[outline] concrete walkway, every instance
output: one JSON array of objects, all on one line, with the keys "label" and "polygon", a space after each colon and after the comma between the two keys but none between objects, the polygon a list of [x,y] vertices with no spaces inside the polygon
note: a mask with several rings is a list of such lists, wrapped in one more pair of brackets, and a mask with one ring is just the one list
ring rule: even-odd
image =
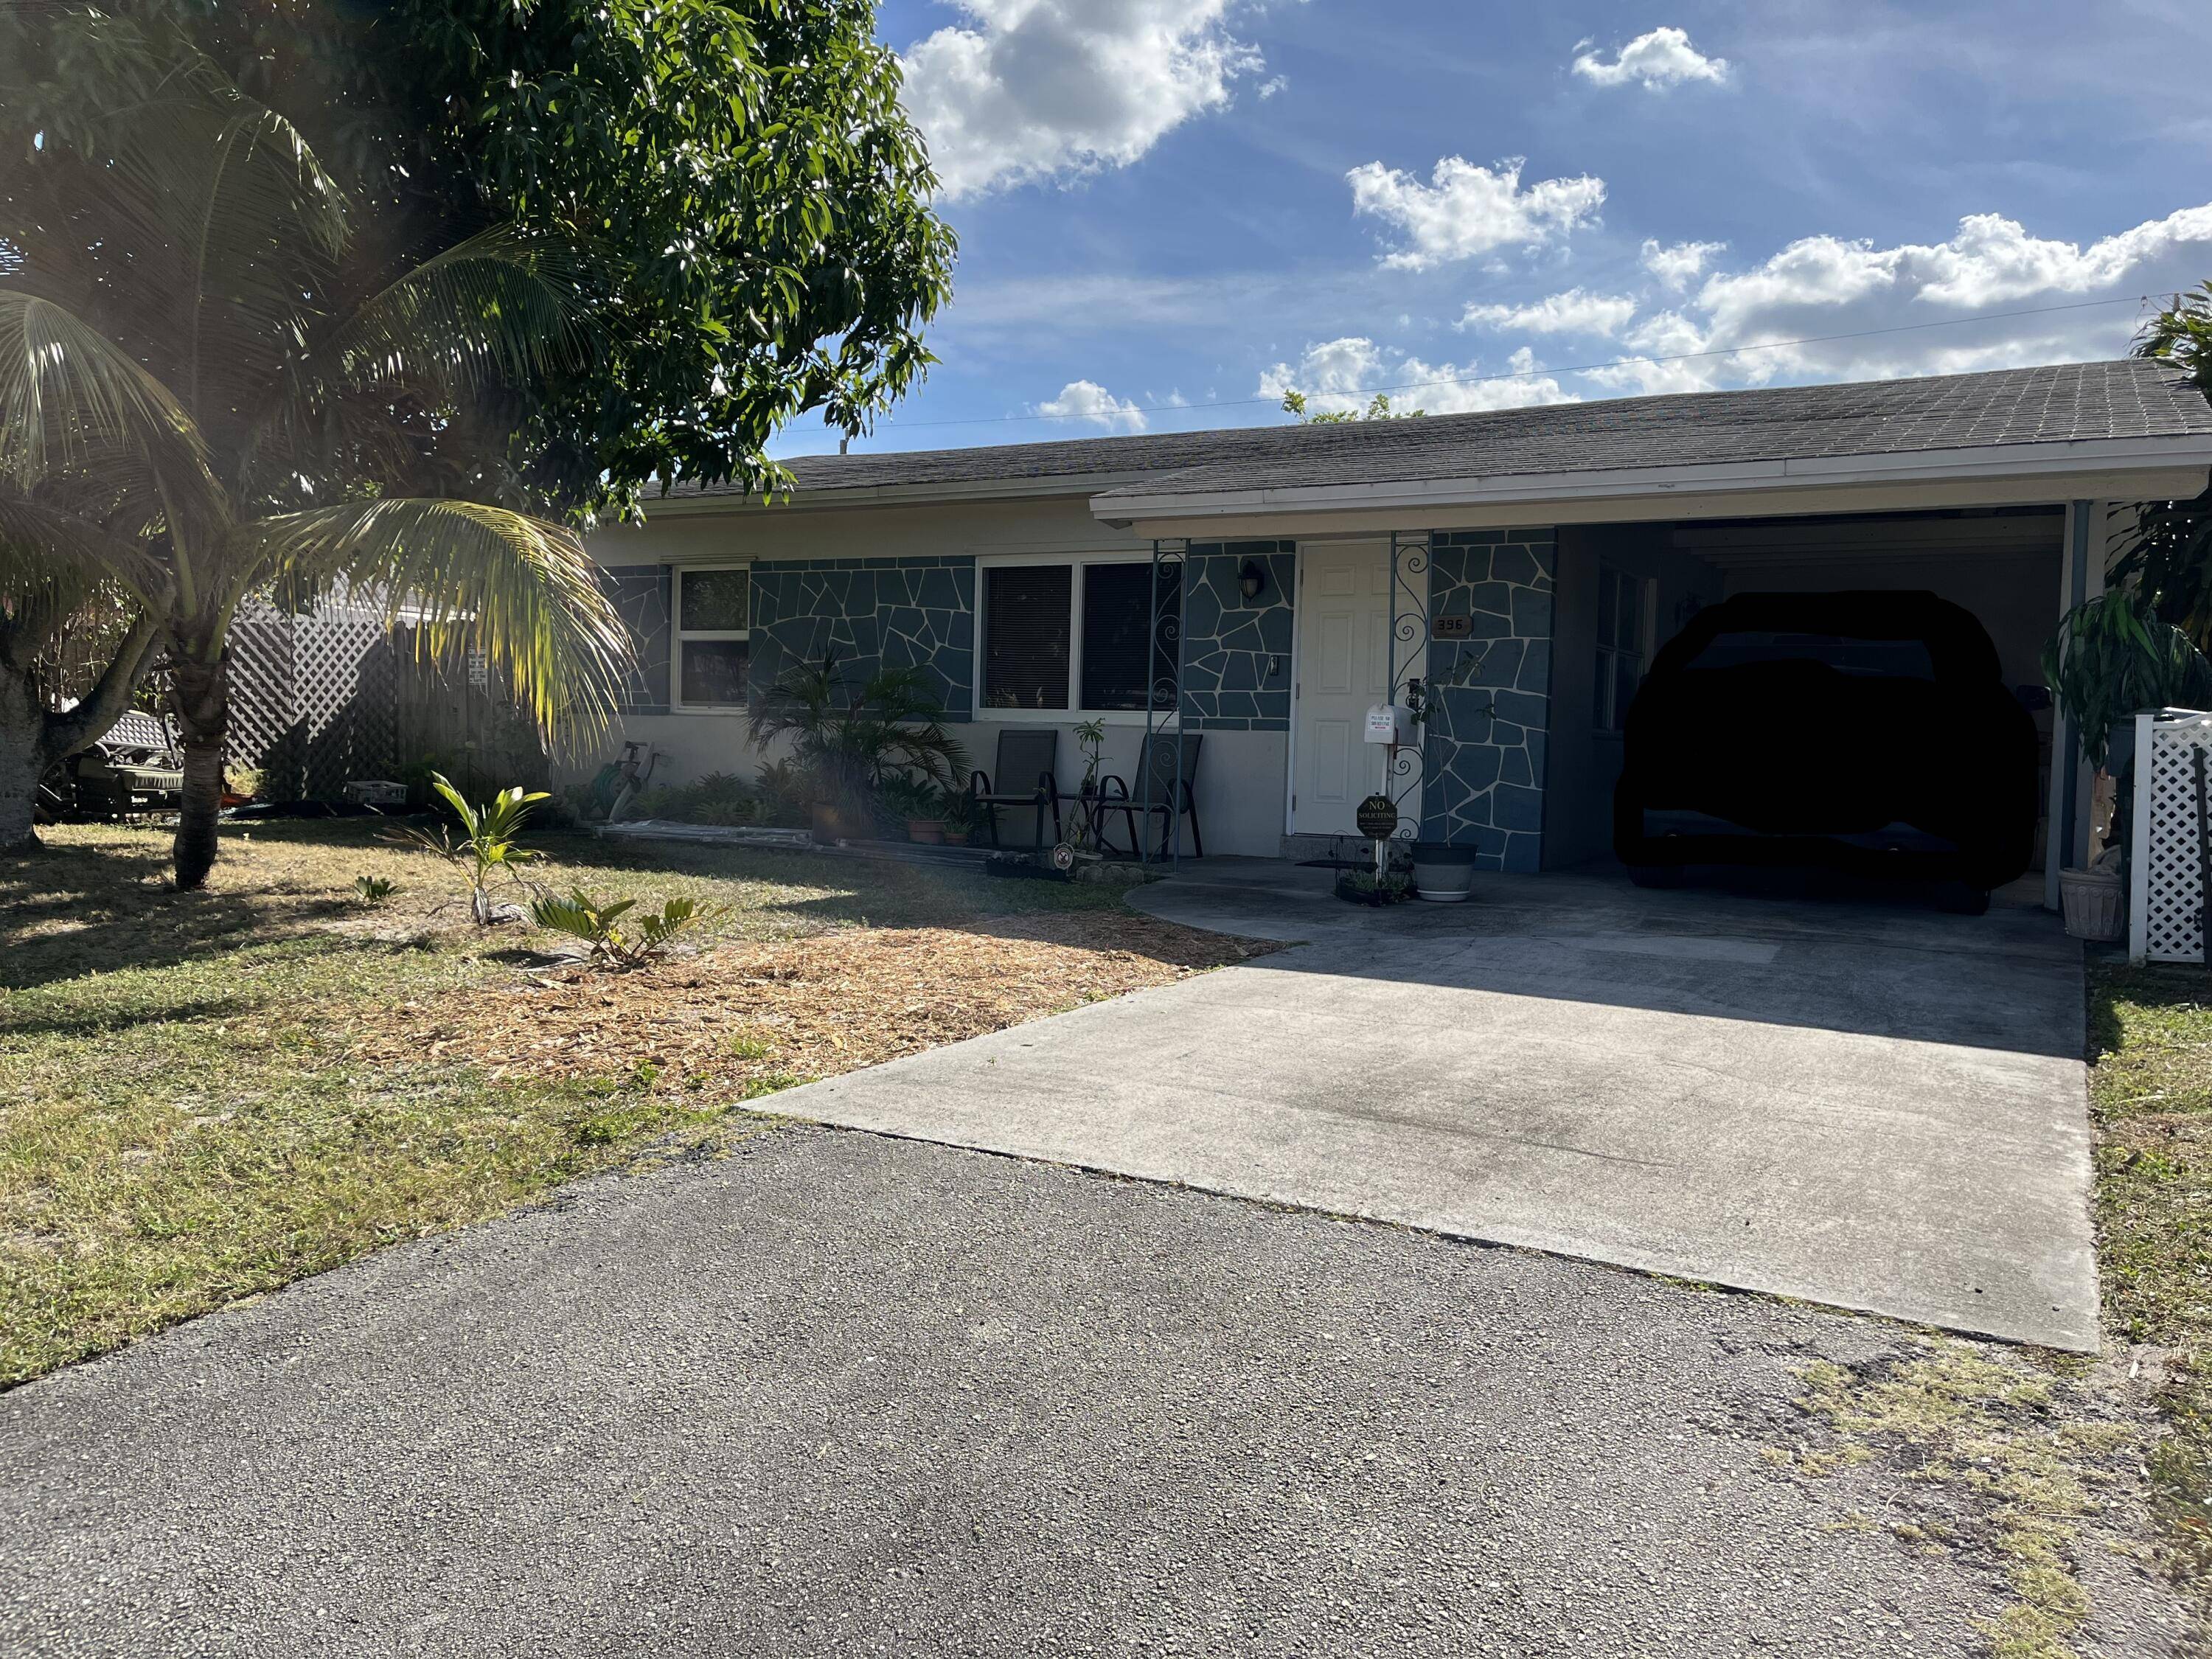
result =
[{"label": "concrete walkway", "polygon": [[1066,1164],[1601,1261],[2062,1348],[2096,1347],[2080,953],[2046,915],[2020,906],[1969,919],[1899,906],[1688,890],[1655,894],[1596,877],[1483,878],[1470,904],[1366,912],[1328,896],[1325,872],[1219,860],[1137,896],[1143,908],[1193,926],[1310,943],[1244,965],[777,1096],[778,1114]]}]

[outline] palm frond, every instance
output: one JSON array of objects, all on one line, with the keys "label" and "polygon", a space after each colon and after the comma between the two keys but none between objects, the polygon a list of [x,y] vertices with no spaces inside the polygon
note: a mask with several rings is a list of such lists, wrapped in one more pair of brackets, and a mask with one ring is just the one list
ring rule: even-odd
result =
[{"label": "palm frond", "polygon": [[2212,396],[2212,282],[2205,282],[2196,289],[2174,295],[2174,301],[2144,326],[2133,343],[2133,354],[2141,357],[2166,359],[2180,364],[2201,390]]},{"label": "palm frond", "polygon": [[107,582],[119,583],[149,607],[159,607],[167,598],[166,573],[158,558],[143,544],[112,533],[94,521],[0,485],[0,594],[20,595],[47,588],[83,595]]},{"label": "palm frond", "polygon": [[101,445],[117,446],[152,463],[165,473],[207,471],[197,429],[173,393],[100,331],[55,301],[14,289],[0,289],[0,470],[25,492],[68,465],[81,464]]},{"label": "palm frond", "polygon": [[463,501],[387,500],[342,505],[267,518],[240,527],[233,543],[256,580],[344,580],[358,592],[383,592],[392,622],[413,614],[423,649],[441,653],[465,638],[507,672],[518,698],[550,737],[564,743],[589,742],[608,729],[633,663],[629,635],[596,579],[595,568],[572,531],[504,509]]},{"label": "palm frond", "polygon": [[363,303],[316,354],[317,367],[334,382],[355,389],[397,383],[428,386],[457,395],[491,384],[529,381],[586,360],[591,346],[578,294],[584,265],[574,251],[509,224],[490,228],[421,263]]},{"label": "palm frond", "polygon": [[132,281],[103,289],[102,302],[118,333],[143,342],[186,409],[205,426],[222,427],[263,406],[326,315],[325,295],[350,234],[345,196],[296,127],[227,84],[200,76],[167,95],[120,108],[98,124],[96,162],[82,179],[84,205],[132,256]]}]

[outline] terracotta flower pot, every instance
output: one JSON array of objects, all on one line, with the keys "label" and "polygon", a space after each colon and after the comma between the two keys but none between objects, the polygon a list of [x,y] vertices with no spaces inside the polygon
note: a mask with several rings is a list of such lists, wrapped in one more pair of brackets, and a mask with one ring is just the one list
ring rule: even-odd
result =
[{"label": "terracotta flower pot", "polygon": [[909,840],[915,843],[931,845],[943,844],[946,837],[945,827],[941,820],[909,818],[906,825]]}]

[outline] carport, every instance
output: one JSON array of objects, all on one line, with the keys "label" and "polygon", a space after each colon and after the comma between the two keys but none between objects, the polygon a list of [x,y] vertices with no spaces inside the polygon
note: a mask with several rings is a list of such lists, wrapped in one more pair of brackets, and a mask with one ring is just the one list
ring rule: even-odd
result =
[{"label": "carport", "polygon": [[[1932,592],[1971,611],[1996,647],[2006,685],[2017,688],[2035,723],[2040,770],[2035,869],[2041,870],[2054,801],[2051,781],[2055,717],[2042,688],[2039,654],[2073,593],[2066,540],[2070,509],[2049,503],[1899,513],[1668,520],[1647,524],[1565,526],[1559,530],[1551,728],[1546,795],[1544,868],[1567,869],[1611,855],[1613,793],[1623,763],[1622,714],[1652,658],[1705,606],[1748,593]],[[1940,764],[1942,745],[1960,734],[1923,733],[1929,764]],[[1741,763],[1756,769],[1762,757],[1746,752]]]},{"label": "carport", "polygon": [[[1400,704],[1421,736],[1389,751],[1403,834],[1469,850],[1478,870],[1563,871],[1605,856],[1612,844],[1611,803],[1622,768],[1621,719],[1656,653],[1706,605],[1752,593],[1928,592],[1978,622],[1998,656],[1996,672],[1885,673],[1893,684],[1927,678],[1939,727],[2001,716],[2024,749],[2014,792],[1962,786],[1972,799],[2007,801],[1987,822],[2014,830],[2001,856],[1984,856],[1907,817],[1845,832],[1881,855],[1893,830],[1918,835],[1937,866],[1955,855],[1966,886],[1986,890],[2022,866],[2041,870],[2043,902],[2057,908],[2057,871],[2082,859],[2088,839],[2091,782],[2064,722],[2043,702],[2038,656],[2067,608],[2098,592],[2147,503],[2197,495],[2212,462],[2212,408],[2167,365],[2133,360],[1846,386],[1779,387],[1340,426],[1265,447],[1221,446],[1091,497],[1095,519],[1166,548],[1293,546],[1297,566],[1282,854],[1346,853],[1348,824],[1306,822],[1320,776],[1308,763],[1370,702]],[[1349,626],[1371,642],[1364,678],[1355,652],[1329,649]],[[1368,563],[1346,579],[1340,550],[1365,546]],[[1353,617],[1327,580],[1372,599]],[[1821,648],[1778,623],[1776,649]],[[1746,819],[1711,811],[1703,822],[1733,836]],[[1705,783],[1686,760],[1661,758],[1688,787]],[[1972,732],[1928,730],[1929,751]],[[1345,819],[1362,785],[1336,789]],[[1868,771],[1831,777],[1845,793]],[[1831,732],[1867,732],[1847,715]]]}]

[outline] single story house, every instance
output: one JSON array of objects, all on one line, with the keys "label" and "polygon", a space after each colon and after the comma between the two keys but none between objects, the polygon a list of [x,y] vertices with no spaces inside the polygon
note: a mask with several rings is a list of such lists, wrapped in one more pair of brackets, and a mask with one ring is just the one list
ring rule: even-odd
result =
[{"label": "single story house", "polygon": [[[2039,651],[2065,607],[2097,591],[2142,502],[2197,495],[2212,471],[2212,405],[2167,364],[2130,359],[1909,380],[1621,399],[1404,420],[1142,435],[794,460],[795,491],[771,501],[711,489],[679,490],[650,506],[646,523],[598,533],[592,548],[643,647],[625,728],[666,752],[662,777],[752,769],[744,711],[793,659],[832,652],[855,673],[884,663],[923,668],[986,769],[1002,729],[1054,730],[1063,780],[1075,772],[1074,723],[1105,722],[1108,769],[1131,775],[1147,726],[1200,735],[1196,793],[1206,851],[1272,856],[1317,850],[1354,835],[1354,806],[1382,782],[1382,751],[1361,741],[1368,708],[1428,688],[1417,767],[1390,787],[1422,837],[1473,846],[1486,866],[1524,872],[1575,865],[1606,853],[1626,703],[1654,653],[1703,605],[1747,590],[1929,589],[1972,610],[1993,636],[2008,682],[2034,685]],[[2089,805],[2069,735],[2046,708],[2036,715],[2051,767],[2043,829],[2062,849],[2079,848]]]}]

